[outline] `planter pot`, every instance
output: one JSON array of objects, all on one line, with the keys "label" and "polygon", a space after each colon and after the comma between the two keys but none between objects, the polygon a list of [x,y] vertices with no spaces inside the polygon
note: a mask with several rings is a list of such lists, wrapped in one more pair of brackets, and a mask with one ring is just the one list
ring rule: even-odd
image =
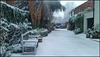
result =
[{"label": "planter pot", "polygon": [[98,38],[100,38],[100,35],[98,35]]},{"label": "planter pot", "polygon": [[40,38],[39,37],[38,42],[42,42],[42,38]]},{"label": "planter pot", "polygon": [[92,38],[98,38],[98,35],[92,35]]},{"label": "planter pot", "polygon": [[90,38],[90,35],[88,34],[86,34],[86,38]]}]

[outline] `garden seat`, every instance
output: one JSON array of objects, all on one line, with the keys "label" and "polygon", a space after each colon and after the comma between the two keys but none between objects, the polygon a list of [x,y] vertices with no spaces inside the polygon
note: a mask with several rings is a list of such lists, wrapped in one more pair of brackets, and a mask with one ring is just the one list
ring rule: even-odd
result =
[{"label": "garden seat", "polygon": [[22,34],[22,50],[22,54],[34,54],[35,56],[37,46],[38,44],[38,39],[30,37],[27,36],[27,38],[26,36],[24,40],[23,36],[27,35],[29,34]]},{"label": "garden seat", "polygon": [[29,38],[37,38],[38,40],[38,42],[42,42],[42,36],[40,35],[29,35]]}]

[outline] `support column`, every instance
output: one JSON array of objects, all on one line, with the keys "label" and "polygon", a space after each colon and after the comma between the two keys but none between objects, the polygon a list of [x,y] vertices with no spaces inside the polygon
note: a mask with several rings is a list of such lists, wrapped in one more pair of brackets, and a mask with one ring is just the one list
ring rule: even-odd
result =
[{"label": "support column", "polygon": [[98,25],[98,29],[100,32],[100,1],[98,0],[99,1],[94,1],[94,27],[96,28]]}]

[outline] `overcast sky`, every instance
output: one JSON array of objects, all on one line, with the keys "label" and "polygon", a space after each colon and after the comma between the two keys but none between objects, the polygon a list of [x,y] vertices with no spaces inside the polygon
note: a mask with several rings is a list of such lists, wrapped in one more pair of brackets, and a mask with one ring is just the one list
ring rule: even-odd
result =
[{"label": "overcast sky", "polygon": [[60,1],[60,2],[64,7],[66,3],[70,2],[74,2],[76,5],[76,7],[87,1],[88,0],[83,1]]},{"label": "overcast sky", "polygon": [[[88,0],[84,0],[86,1],[60,1],[61,5],[65,6],[66,4],[66,3],[70,2],[74,2],[75,3],[75,7],[76,7],[82,4]],[[59,12],[54,12],[54,16],[57,17],[62,17],[63,20],[64,16],[64,12],[62,11],[57,11]],[[66,8],[66,10],[67,10],[67,9]]]}]

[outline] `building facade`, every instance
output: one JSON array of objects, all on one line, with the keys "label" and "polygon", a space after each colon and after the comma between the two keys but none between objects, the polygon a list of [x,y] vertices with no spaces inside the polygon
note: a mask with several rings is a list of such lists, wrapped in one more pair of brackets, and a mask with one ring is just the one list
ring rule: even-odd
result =
[{"label": "building facade", "polygon": [[92,29],[94,25],[94,15],[93,17],[94,13],[94,4],[93,0],[89,0],[84,3],[80,5],[72,10],[71,9],[70,16],[71,17],[75,15],[80,12],[84,12],[85,9],[89,8],[90,9],[91,7],[91,11],[87,12],[84,13],[84,18],[83,23],[84,21],[83,28],[83,32],[86,33],[89,28]]},{"label": "building facade", "polygon": [[94,15],[93,11],[89,11],[91,12],[84,13],[84,26],[83,24],[84,28],[83,26],[84,31],[83,29],[84,33],[86,33],[88,29],[93,29],[94,24],[94,20],[93,13]]},{"label": "building facade", "polygon": [[[82,4],[74,9],[70,12],[70,17],[76,14],[85,10],[86,8],[91,7],[92,11],[91,11],[84,13],[84,26],[83,24],[84,28],[83,26],[84,31],[82,32],[86,33],[89,28],[93,30],[96,29],[99,31],[100,31],[100,1],[94,0],[88,0],[88,1]],[[74,14],[73,15],[73,13],[74,13]]]},{"label": "building facade", "polygon": [[[90,12],[84,13],[84,33],[86,33],[86,32],[89,28],[94,30],[98,30],[100,33],[100,1],[94,1],[96,0],[92,1],[94,2],[94,10]],[[93,27],[93,28],[92,29],[92,27]]]},{"label": "building facade", "polygon": [[92,0],[88,0],[88,1],[75,8],[74,13],[75,14],[80,13],[78,12],[83,12],[86,8],[91,7],[92,10],[93,8],[93,1]]},{"label": "building facade", "polygon": [[70,17],[80,12],[83,12],[86,8],[90,7],[93,11],[93,0],[89,0],[84,3],[75,8],[71,10],[69,14],[70,14]]}]

